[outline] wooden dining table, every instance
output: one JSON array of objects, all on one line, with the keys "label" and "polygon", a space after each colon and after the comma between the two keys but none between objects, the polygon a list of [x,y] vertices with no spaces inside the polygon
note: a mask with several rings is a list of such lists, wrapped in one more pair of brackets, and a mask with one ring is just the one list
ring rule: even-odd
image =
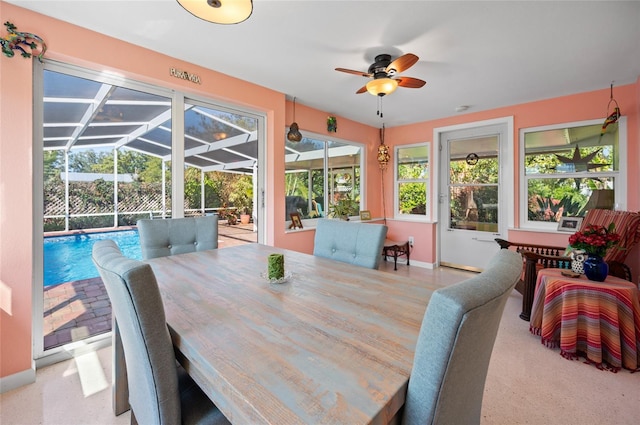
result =
[{"label": "wooden dining table", "polygon": [[[398,419],[404,402],[418,334],[426,307],[435,286],[429,283],[297,252],[259,244],[246,245],[178,255],[148,260],[156,276],[163,299],[168,326],[181,363],[198,384],[231,422],[241,424],[312,424],[329,423],[352,424],[387,424]],[[263,276],[267,270],[267,257],[273,253],[283,253],[288,279],[283,283],[271,283]]]}]

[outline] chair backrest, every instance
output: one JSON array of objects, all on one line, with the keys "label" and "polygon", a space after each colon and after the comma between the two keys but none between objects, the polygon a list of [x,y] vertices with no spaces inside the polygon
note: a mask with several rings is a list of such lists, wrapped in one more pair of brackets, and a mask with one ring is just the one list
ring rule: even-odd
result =
[{"label": "chair backrest", "polygon": [[166,322],[163,304],[154,273],[149,265],[123,256],[115,242],[111,240],[95,241],[92,251],[92,259],[98,270],[103,281],[111,302],[113,312],[118,324],[126,361],[129,386],[129,402],[139,424],[161,424],[172,425],[181,423],[181,412],[176,361],[172,343]]},{"label": "chair backrest", "polygon": [[388,228],[384,225],[379,224],[357,223],[334,219],[318,219],[314,241],[314,255],[373,269],[377,269],[380,263],[382,251]]},{"label": "chair backrest", "polygon": [[204,250],[214,249],[218,248],[218,216],[205,216],[199,217],[164,219],[142,219],[137,222],[140,243],[143,259],[147,259]]},{"label": "chair backrest", "polygon": [[430,300],[425,313],[416,347],[413,367],[410,377],[403,416],[403,425],[421,424],[479,424],[484,387],[489,363],[499,324],[506,301],[521,273],[522,261],[520,255],[512,250],[502,249],[491,260],[488,266],[482,273],[467,280],[435,291]]},{"label": "chair backrest", "polygon": [[615,226],[615,232],[619,234],[621,238],[616,248],[609,249],[603,259],[607,262],[618,262],[623,263],[631,249],[640,241],[640,213],[628,211],[618,211],[599,209],[593,209],[588,211],[581,225],[580,230],[584,230],[588,225],[598,225],[607,227],[613,222]]}]

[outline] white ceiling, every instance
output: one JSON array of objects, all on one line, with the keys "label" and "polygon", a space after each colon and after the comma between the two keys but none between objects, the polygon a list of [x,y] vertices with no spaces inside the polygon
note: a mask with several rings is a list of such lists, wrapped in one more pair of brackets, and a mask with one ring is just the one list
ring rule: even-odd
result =
[{"label": "white ceiling", "polygon": [[[282,92],[299,103],[376,127],[384,124],[389,127],[441,118],[457,114],[456,107],[466,104],[472,112],[575,93],[608,88],[612,81],[617,86],[636,82],[640,74],[640,2],[594,1],[382,1],[297,1],[254,0],[253,16],[241,24],[227,26],[208,23],[193,17],[174,0],[145,0],[105,1],[101,0],[57,1],[6,0],[11,3],[177,58]],[[408,52],[419,55],[420,61],[400,75],[427,80],[427,85],[419,89],[401,88],[383,99],[384,119],[377,117],[377,99],[368,93],[355,94],[368,80],[364,77],[334,71],[336,67],[366,71],[377,53],[390,53],[393,58]],[[19,30],[43,34],[43,29],[31,28],[28,22],[13,22]],[[606,112],[607,97],[603,99],[603,117]]]}]

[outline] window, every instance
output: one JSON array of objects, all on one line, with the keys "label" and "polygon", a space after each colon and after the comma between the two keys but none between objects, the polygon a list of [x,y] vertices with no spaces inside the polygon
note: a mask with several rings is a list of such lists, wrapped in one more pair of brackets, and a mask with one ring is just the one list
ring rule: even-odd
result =
[{"label": "window", "polygon": [[426,219],[429,217],[427,205],[429,181],[429,143],[406,146],[400,146],[396,147],[394,156],[395,160],[394,174],[395,176],[395,200],[394,205],[396,218],[413,218]]},{"label": "window", "polygon": [[258,119],[243,112],[192,99],[185,100],[184,124],[186,136],[184,150],[185,173],[184,180],[185,216],[217,213],[220,220],[226,220],[226,224],[235,224],[239,216],[245,216],[248,221],[251,216],[255,217],[254,184],[257,178],[258,136]]},{"label": "window", "polygon": [[521,139],[524,149],[521,149],[523,185],[521,189],[523,204],[521,208],[521,223],[526,227],[548,230],[557,230],[557,224],[563,216],[584,216],[588,209],[620,207],[624,193],[624,160],[622,135],[627,133],[620,128],[626,128],[623,117],[618,123],[608,126],[605,133],[601,135],[602,124],[601,120],[543,128],[522,130]]},{"label": "window", "polygon": [[321,136],[305,132],[300,142],[285,141],[285,220],[291,220],[290,213],[298,212],[303,219],[313,219],[336,215],[341,215],[343,211],[349,216],[357,216],[360,210],[361,194],[362,146],[352,142],[325,139]]}]

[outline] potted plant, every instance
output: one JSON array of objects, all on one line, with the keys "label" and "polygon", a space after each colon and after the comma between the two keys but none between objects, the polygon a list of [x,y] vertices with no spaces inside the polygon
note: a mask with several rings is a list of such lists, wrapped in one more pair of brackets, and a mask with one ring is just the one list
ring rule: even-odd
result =
[{"label": "potted plant", "polygon": [[237,207],[237,211],[240,215],[240,222],[243,224],[247,224],[250,222],[253,205],[253,188],[251,184],[249,184],[237,191],[233,193],[230,200],[234,203],[232,204]]},{"label": "potted plant", "polygon": [[348,197],[345,197],[340,199],[336,202],[330,205],[329,209],[329,213],[331,217],[336,218],[340,218],[347,221],[349,220],[349,216],[353,215],[357,212],[358,208],[358,202]]},{"label": "potted plant", "polygon": [[237,223],[237,217],[235,211],[233,210],[228,209],[226,201],[222,206],[217,212],[220,221],[221,220],[226,220],[228,225],[233,225]]}]

